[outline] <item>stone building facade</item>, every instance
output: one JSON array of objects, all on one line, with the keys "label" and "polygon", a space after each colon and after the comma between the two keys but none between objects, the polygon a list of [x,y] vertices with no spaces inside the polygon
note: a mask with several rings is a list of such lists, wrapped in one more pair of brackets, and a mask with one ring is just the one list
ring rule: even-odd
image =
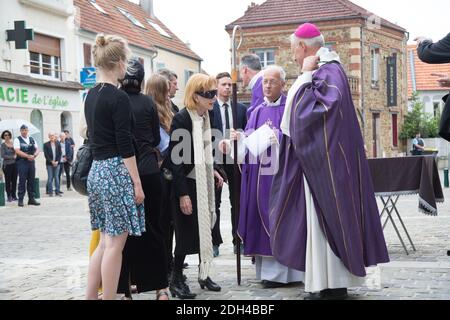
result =
[{"label": "stone building facade", "polygon": [[[238,52],[238,56],[251,52],[260,55],[264,66],[275,64],[282,66],[286,70],[288,79],[287,90],[297,77],[299,70],[292,57],[289,37],[300,24],[306,22],[316,23],[325,37],[326,46],[338,53],[348,76],[353,98],[368,151],[369,157],[385,157],[396,156],[406,152],[406,148],[398,138],[407,110],[407,35],[406,30],[374,15],[346,0],[318,0],[313,7],[308,1],[300,0],[285,2],[277,0],[268,0],[262,4],[249,7],[244,16],[226,26],[226,30],[231,34],[235,25],[240,25],[243,31],[244,41]],[[240,92],[240,100],[248,103],[250,95],[241,85]],[[389,74],[392,81],[388,81],[388,62],[392,64],[395,60],[396,70]],[[388,84],[391,91],[390,98],[392,103],[388,103]],[[295,10],[301,7],[305,10]]]}]

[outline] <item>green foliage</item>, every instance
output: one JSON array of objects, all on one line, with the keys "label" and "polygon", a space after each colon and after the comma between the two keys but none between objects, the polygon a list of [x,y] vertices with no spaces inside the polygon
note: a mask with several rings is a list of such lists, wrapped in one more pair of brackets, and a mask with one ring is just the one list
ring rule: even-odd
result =
[{"label": "green foliage", "polygon": [[438,134],[439,130],[440,114],[435,117],[424,113],[424,104],[419,99],[417,93],[414,93],[412,99],[413,107],[411,111],[406,115],[402,130],[400,134],[400,139],[410,139],[415,138],[416,134],[420,131],[422,138],[434,138],[439,136]]}]

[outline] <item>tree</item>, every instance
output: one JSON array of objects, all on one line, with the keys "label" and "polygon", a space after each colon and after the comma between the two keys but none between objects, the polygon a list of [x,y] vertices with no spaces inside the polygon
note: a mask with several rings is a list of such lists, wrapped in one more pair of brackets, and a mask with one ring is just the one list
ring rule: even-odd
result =
[{"label": "tree", "polygon": [[413,106],[411,111],[406,115],[402,130],[400,134],[400,139],[411,139],[415,137],[418,132],[420,132],[423,138],[434,138],[439,136],[438,133],[440,118],[440,114],[435,117],[424,113],[424,104],[419,99],[417,92],[413,92],[412,101]]}]

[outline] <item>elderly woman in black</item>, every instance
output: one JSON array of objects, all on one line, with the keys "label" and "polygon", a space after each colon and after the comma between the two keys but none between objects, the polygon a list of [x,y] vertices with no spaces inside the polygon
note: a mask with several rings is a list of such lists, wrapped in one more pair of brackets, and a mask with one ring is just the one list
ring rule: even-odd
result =
[{"label": "elderly woman in black", "polygon": [[145,74],[142,64],[133,58],[121,87],[130,97],[132,113],[135,119],[134,132],[138,157],[138,169],[145,196],[145,214],[146,230],[141,237],[128,237],[123,253],[123,261],[118,293],[125,293],[126,297],[131,298],[130,285],[135,285],[138,293],[157,290],[157,300],[168,300],[167,287],[168,287],[165,245],[161,228],[161,201],[162,195],[161,181],[156,149],[160,142],[160,124],[156,106],[152,98],[141,93],[142,86]]},{"label": "elderly woman in black", "polygon": [[1,139],[5,141],[1,145],[1,157],[3,160],[3,164],[2,168],[4,173],[5,178],[5,182],[7,197],[7,202],[17,201],[16,193],[17,185],[17,179],[18,175],[16,166],[15,162],[16,158],[16,153],[14,149],[14,143],[13,145],[12,135],[10,131],[6,130],[1,135]]},{"label": "elderly woman in black", "polygon": [[170,168],[173,173],[173,190],[172,195],[173,203],[176,207],[174,219],[176,240],[175,257],[170,290],[173,296],[177,296],[182,299],[193,299],[196,295],[190,291],[182,272],[185,256],[192,254],[199,254],[200,263],[198,281],[202,289],[206,288],[212,291],[220,291],[221,287],[212,281],[209,275],[213,257],[211,230],[215,223],[215,181],[217,186],[222,186],[223,180],[218,172],[214,170],[212,149],[210,120],[208,111],[212,110],[217,94],[215,78],[202,74],[196,74],[190,78],[186,86],[184,102],[186,107],[173,118],[171,129],[171,141],[169,146]]}]

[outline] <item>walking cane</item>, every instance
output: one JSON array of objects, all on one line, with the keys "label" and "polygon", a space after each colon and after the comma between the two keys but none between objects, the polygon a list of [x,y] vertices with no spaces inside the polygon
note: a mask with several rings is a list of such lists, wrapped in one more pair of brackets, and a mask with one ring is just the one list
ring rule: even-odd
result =
[{"label": "walking cane", "polygon": [[[233,126],[234,130],[238,122],[237,109],[237,84],[238,80],[237,57],[237,51],[240,47],[243,41],[242,30],[238,25],[234,27],[231,41],[232,57],[232,87],[233,91],[232,98]],[[235,222],[236,230],[239,222],[240,204],[240,181],[239,177],[238,156],[238,142],[237,140],[233,142],[234,144],[234,198],[235,218]],[[237,246],[236,255],[237,279],[238,285],[241,285],[241,254],[240,249],[241,241],[239,237],[236,237],[235,241]],[[238,45],[236,41],[236,36],[238,31],[240,31],[240,40]]]}]

